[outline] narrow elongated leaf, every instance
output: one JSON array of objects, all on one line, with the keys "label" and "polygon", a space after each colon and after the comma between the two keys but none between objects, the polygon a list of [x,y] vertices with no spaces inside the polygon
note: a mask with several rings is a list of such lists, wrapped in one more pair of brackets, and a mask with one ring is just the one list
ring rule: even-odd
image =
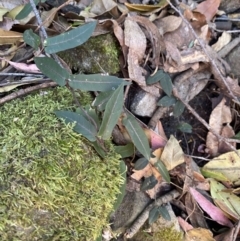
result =
[{"label": "narrow elongated leaf", "polygon": [[110,76],[99,74],[94,74],[88,75],[80,74],[78,75],[72,75],[68,78],[70,78],[69,85],[74,89],[79,89],[83,91],[107,91],[114,90],[123,83],[128,86],[128,82],[127,82],[122,79],[118,78],[114,76]]},{"label": "narrow elongated leaf", "polygon": [[92,124],[86,119],[82,116],[76,113],[69,111],[55,111],[55,113],[58,118],[62,118],[67,123],[76,123],[73,129],[75,131],[78,133],[82,134],[85,137],[90,141],[96,141],[96,138],[97,132],[93,124]]},{"label": "narrow elongated leaf", "polygon": [[158,209],[159,214],[166,220],[171,221],[171,217],[169,213],[167,208],[165,207],[167,206],[159,206]]},{"label": "narrow elongated leaf", "polygon": [[56,53],[62,51],[76,47],[82,44],[88,40],[91,36],[96,26],[97,22],[98,21],[94,21],[69,31],[54,37],[48,38],[46,39],[44,43],[46,47],[45,46],[45,51],[50,54],[52,53]]},{"label": "narrow elongated leaf", "polygon": [[152,176],[145,178],[145,179],[141,186],[141,190],[144,191],[151,189],[158,183],[157,179],[152,175]]},{"label": "narrow elongated leaf", "polygon": [[124,101],[123,89],[124,85],[122,83],[114,92],[107,103],[103,118],[102,123],[100,127],[98,135],[102,137],[102,139],[106,140],[110,138],[112,133],[113,129],[117,123],[118,120],[121,114]]},{"label": "narrow elongated leaf", "polygon": [[184,111],[185,107],[183,103],[181,101],[177,101],[177,102],[174,107],[173,114],[175,117],[179,117]]},{"label": "narrow elongated leaf", "polygon": [[115,151],[119,154],[120,154],[122,158],[124,158],[129,157],[133,155],[135,150],[133,143],[128,143],[127,145],[123,146],[115,146]]},{"label": "narrow elongated leaf", "polygon": [[169,107],[170,106],[175,104],[177,100],[173,96],[169,97],[170,96],[165,96],[159,100],[157,104],[159,106]]},{"label": "narrow elongated leaf", "polygon": [[139,158],[136,162],[134,166],[134,169],[137,170],[141,170],[145,168],[149,163],[149,162],[144,156],[143,158]]},{"label": "narrow elongated leaf", "polygon": [[151,152],[149,144],[147,137],[137,121],[134,117],[130,116],[127,117],[127,118],[123,120],[123,123],[127,130],[134,144],[140,153],[148,160],[149,160],[151,156]]},{"label": "narrow elongated leaf", "polygon": [[170,76],[166,73],[165,72],[163,76],[162,76],[160,80],[160,84],[164,92],[170,97],[172,94],[172,82]]},{"label": "narrow elongated leaf", "polygon": [[149,213],[149,218],[148,222],[149,220],[149,225],[150,225],[156,221],[160,216],[160,213],[158,209],[158,206],[155,206]]},{"label": "narrow elongated leaf", "polygon": [[[29,14],[32,10],[31,4],[29,3],[27,3],[24,7],[18,14],[15,18],[16,20],[20,20],[23,19],[29,15]],[[40,0],[34,0],[35,5],[37,5],[39,1]],[[41,2],[43,2],[42,0]]]},{"label": "narrow elongated leaf", "polygon": [[24,42],[31,46],[32,47],[36,50],[39,46],[41,42],[40,39],[40,37],[36,34],[34,33],[32,29],[28,29],[30,30],[26,30],[23,35]]},{"label": "narrow elongated leaf", "polygon": [[166,182],[167,181],[169,184],[171,180],[170,181],[170,176],[168,171],[165,166],[161,160],[158,160],[154,165],[160,173]]},{"label": "narrow elongated leaf", "polygon": [[51,58],[45,57],[35,57],[34,60],[37,66],[42,72],[45,75],[57,83],[58,85],[63,86],[65,85],[66,81],[69,77],[69,73],[65,69],[61,68],[56,61]]},{"label": "narrow elongated leaf", "polygon": [[113,93],[115,91],[108,91],[104,92],[101,92],[95,99],[92,104],[92,106],[98,107],[96,108],[100,111],[106,110],[105,109],[107,102]]},{"label": "narrow elongated leaf", "polygon": [[163,77],[167,74],[162,70],[160,70],[156,72],[153,76],[149,76],[146,81],[147,84],[150,85],[155,83],[159,81],[160,81],[161,78],[165,78]]},{"label": "narrow elongated leaf", "polygon": [[106,154],[104,150],[102,148],[97,141],[93,141],[95,142],[92,142],[94,148],[99,155],[100,156],[103,158],[105,158]]}]

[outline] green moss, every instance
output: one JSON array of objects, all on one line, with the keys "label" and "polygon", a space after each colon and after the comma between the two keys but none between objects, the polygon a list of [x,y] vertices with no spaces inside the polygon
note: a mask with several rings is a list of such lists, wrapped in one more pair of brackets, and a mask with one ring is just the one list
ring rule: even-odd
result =
[{"label": "green moss", "polygon": [[177,231],[172,227],[167,227],[165,228],[161,228],[156,232],[153,233],[153,240],[164,241],[183,241],[183,235],[182,233]]},{"label": "green moss", "polygon": [[119,49],[118,44],[115,38],[110,34],[106,34],[95,37],[90,38],[87,42],[80,46],[73,49],[70,49],[59,53],[59,55],[70,67],[70,68],[75,70],[76,72],[88,74],[101,73],[105,72],[111,74],[115,74],[120,71],[119,61],[118,59],[119,53]]},{"label": "green moss", "polygon": [[39,94],[32,95],[20,100],[13,101],[0,108],[0,145],[1,149],[0,158],[0,240],[5,241],[43,241],[94,240],[99,234],[103,226],[107,224],[107,218],[113,207],[116,196],[119,192],[119,187],[123,180],[119,172],[119,156],[115,153],[110,143],[108,145],[109,152],[105,160],[99,158],[88,141],[72,130],[72,126],[65,125],[54,116],[53,111],[67,108],[72,105],[71,95],[66,88],[58,88],[43,95]]}]

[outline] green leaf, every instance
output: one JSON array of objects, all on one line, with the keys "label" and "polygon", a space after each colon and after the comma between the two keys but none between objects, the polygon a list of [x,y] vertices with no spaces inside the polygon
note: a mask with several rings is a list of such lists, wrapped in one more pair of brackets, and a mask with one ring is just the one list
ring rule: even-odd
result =
[{"label": "green leaf", "polygon": [[166,74],[163,70],[160,70],[156,72],[155,75],[151,76],[148,77],[146,81],[147,84],[150,85],[155,83],[159,81],[161,80],[159,79],[165,78]]},{"label": "green leaf", "polygon": [[175,117],[179,117],[184,111],[185,107],[183,103],[181,101],[177,101],[177,102],[174,107],[173,114]]},{"label": "green leaf", "polygon": [[129,115],[126,119],[123,119],[123,123],[127,130],[133,142],[133,143],[141,154],[148,160],[149,160],[151,156],[151,152],[149,144],[147,137],[137,121],[134,117]]},{"label": "green leaf", "polygon": [[240,139],[240,132],[239,132],[234,136],[233,135],[232,139]]},{"label": "green leaf", "polygon": [[127,176],[126,177],[127,170],[126,166],[124,162],[120,160],[120,171],[123,179],[123,183],[122,184],[120,187],[120,192],[117,196],[117,198],[114,205],[114,211],[116,211],[118,207],[119,207],[122,202],[123,199],[125,195],[126,190]]},{"label": "green leaf", "polygon": [[148,222],[149,220],[149,225],[150,225],[156,221],[160,216],[160,212],[158,210],[158,206],[155,206],[149,213],[149,218]]},{"label": "green leaf", "polygon": [[76,123],[73,129],[75,131],[78,133],[82,134],[85,137],[90,141],[92,142],[96,141],[96,137],[97,133],[96,129],[93,124],[92,124],[86,119],[82,116],[76,113],[69,111],[55,111],[56,116],[59,118],[60,118],[64,119],[65,123]]},{"label": "green leaf", "polygon": [[169,97],[172,96],[172,82],[170,76],[166,73],[165,73],[160,80],[160,84],[163,90]]},{"label": "green leaf", "polygon": [[[29,3],[27,3],[24,7],[17,15],[15,18],[16,20],[20,20],[25,18],[29,15],[32,10],[31,4]],[[37,5],[39,1],[40,0],[34,0],[35,5]],[[42,0],[41,2],[43,2]]]},{"label": "green leaf", "polygon": [[158,183],[157,179],[152,175],[152,176],[145,178],[145,179],[142,184],[141,186],[141,190],[144,191],[151,189]]},{"label": "green leaf", "polygon": [[142,170],[143,169],[148,165],[149,161],[144,157],[143,158],[139,158],[136,162],[134,166],[134,169],[137,170]]},{"label": "green leaf", "polygon": [[[83,108],[87,114],[91,117],[99,129],[100,123],[99,116],[97,114],[95,110],[96,109],[94,109],[90,107],[92,106],[88,105],[84,107]],[[76,109],[76,113],[77,113],[83,116],[87,119],[88,119],[88,117],[84,112],[82,109],[78,108]]]},{"label": "green leaf", "polygon": [[23,38],[25,42],[26,43],[32,47],[36,50],[39,46],[41,42],[40,37],[36,34],[34,33],[32,29],[28,29],[30,30],[26,30],[23,35]]},{"label": "green leaf", "polygon": [[133,155],[135,150],[133,143],[128,143],[127,145],[123,146],[115,146],[115,151],[119,154],[120,154],[122,158],[124,158],[129,157]]},{"label": "green leaf", "polygon": [[98,95],[95,99],[92,104],[92,106],[97,107],[98,110],[101,111],[105,110],[105,109],[107,102],[112,95],[114,91],[105,91],[107,92],[102,92],[98,94]]},{"label": "green leaf", "polygon": [[159,206],[158,209],[159,214],[166,220],[171,221],[171,217],[166,207],[167,206]]},{"label": "green leaf", "polygon": [[105,151],[104,151],[97,141],[93,141],[95,142],[92,142],[92,144],[94,148],[101,158],[102,157],[104,159],[106,155]]},{"label": "green leaf", "polygon": [[170,183],[171,182],[170,177],[168,170],[167,170],[165,165],[164,164],[161,160],[158,160],[154,165],[160,173],[166,182]]},{"label": "green leaf", "polygon": [[99,131],[98,135],[103,139],[106,140],[110,138],[112,133],[113,129],[117,123],[120,116],[122,112],[122,109],[124,101],[123,89],[124,85],[122,83],[114,92],[107,103],[105,112],[104,113],[103,118]]},{"label": "green leaf", "polygon": [[178,126],[177,128],[181,131],[187,133],[192,133],[192,126],[190,124],[183,122],[179,125]]},{"label": "green leaf", "polygon": [[88,40],[91,36],[94,31],[95,27],[96,27],[97,21],[94,21],[69,31],[61,34],[57,36],[48,38],[44,41],[45,47],[46,45],[45,50],[47,54],[55,53],[69,49],[76,47],[82,44]]},{"label": "green leaf", "polygon": [[69,85],[74,89],[79,89],[83,91],[107,91],[114,90],[123,83],[126,85],[130,84],[122,79],[121,79],[114,76],[109,76],[101,74],[94,74],[88,75],[81,74],[77,75],[72,75],[68,78],[70,78]]},{"label": "green leaf", "polygon": [[37,66],[41,71],[42,73],[57,83],[58,85],[63,86],[65,85],[66,81],[69,77],[69,73],[65,69],[61,68],[57,62],[51,58],[45,57],[35,57],[34,60]]},{"label": "green leaf", "polygon": [[169,97],[170,96],[165,96],[159,100],[157,104],[158,106],[162,106],[167,107],[171,106],[175,104],[177,100],[173,96]]}]

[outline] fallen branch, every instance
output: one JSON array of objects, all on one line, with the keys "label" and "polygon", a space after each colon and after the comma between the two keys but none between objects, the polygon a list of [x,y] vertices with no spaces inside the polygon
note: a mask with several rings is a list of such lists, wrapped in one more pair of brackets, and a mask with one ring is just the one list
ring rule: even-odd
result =
[{"label": "fallen branch", "polygon": [[172,190],[174,191],[171,191],[165,195],[158,198],[151,204],[145,208],[141,215],[137,218],[133,224],[126,232],[124,236],[129,239],[130,238],[132,238],[139,230],[144,224],[147,219],[148,219],[150,210],[156,206],[160,206],[169,202],[178,197],[181,194],[176,190]]},{"label": "fallen branch", "polygon": [[32,86],[25,89],[21,89],[4,97],[0,99],[0,105],[1,105],[7,102],[12,100],[26,95],[32,93],[32,92],[37,90],[44,89],[51,87],[53,87],[57,86],[57,83],[55,82],[46,82],[48,83],[43,83],[38,85]]}]

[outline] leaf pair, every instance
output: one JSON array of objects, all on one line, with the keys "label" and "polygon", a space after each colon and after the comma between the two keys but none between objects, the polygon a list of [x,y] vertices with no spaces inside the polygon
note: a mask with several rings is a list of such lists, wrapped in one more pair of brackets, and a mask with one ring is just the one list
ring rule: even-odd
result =
[{"label": "leaf pair", "polygon": [[174,106],[173,113],[175,117],[179,117],[183,112],[185,107],[183,103],[182,102],[177,100],[173,95],[172,97],[172,90],[173,86],[172,81],[170,76],[162,70],[158,70],[155,75],[149,77],[146,81],[147,84],[150,85],[159,82],[163,90],[167,95],[160,99],[160,100],[158,103],[159,106],[166,106],[164,107]]},{"label": "leaf pair", "polygon": [[75,131],[81,134],[85,137],[90,141],[93,142],[97,140],[97,136],[99,136],[103,139],[106,140],[110,138],[114,127],[116,124],[121,114],[124,99],[123,96],[123,89],[124,85],[122,83],[113,93],[106,105],[106,109],[104,113],[102,122],[98,133],[97,130],[95,126],[88,120],[82,115],[69,111],[56,111],[55,114],[60,118],[64,119],[66,123],[75,123],[74,130]]}]

